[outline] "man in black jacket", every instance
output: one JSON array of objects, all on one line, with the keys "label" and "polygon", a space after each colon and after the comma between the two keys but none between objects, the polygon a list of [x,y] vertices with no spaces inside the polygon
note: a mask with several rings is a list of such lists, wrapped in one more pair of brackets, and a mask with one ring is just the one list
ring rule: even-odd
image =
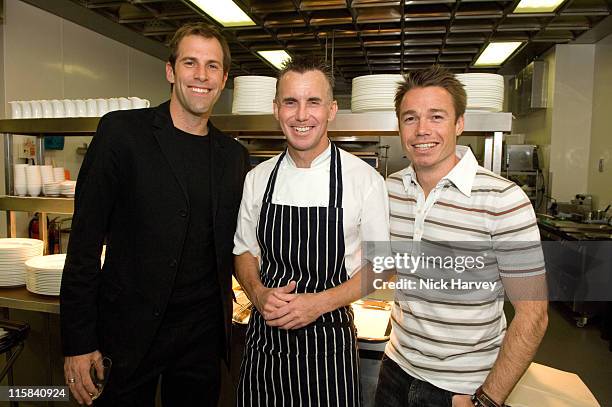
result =
[{"label": "man in black jacket", "polygon": [[[101,374],[103,356],[112,359],[112,372],[97,405],[128,406],[153,406],[160,375],[163,405],[216,405],[219,394],[219,371],[221,358],[228,360],[231,313],[232,242],[244,177],[249,168],[247,151],[236,141],[217,130],[208,119],[227,79],[230,60],[228,44],[217,30],[202,24],[190,24],[179,29],[171,42],[171,55],[166,66],[166,76],[172,87],[171,100],[155,108],[112,112],[102,118],[79,173],[75,201],[75,210],[61,290],[61,320],[66,382],[79,403],[91,404],[98,394],[89,373],[92,366]],[[103,268],[100,259],[103,243],[107,245]]]}]

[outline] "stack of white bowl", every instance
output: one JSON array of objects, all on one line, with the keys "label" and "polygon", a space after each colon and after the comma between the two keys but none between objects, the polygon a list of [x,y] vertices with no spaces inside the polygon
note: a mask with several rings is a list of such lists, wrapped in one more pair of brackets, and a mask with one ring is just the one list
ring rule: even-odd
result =
[{"label": "stack of white bowl", "polygon": [[40,169],[42,180],[42,190],[44,195],[49,196],[57,195],[59,191],[59,185],[54,183],[53,167],[50,165],[41,165]]},{"label": "stack of white bowl", "polygon": [[[61,183],[65,181],[64,167],[60,167],[54,168],[50,165],[46,165],[40,166],[24,164],[14,164],[14,189],[15,195],[22,196],[30,195],[34,197],[40,195],[41,191],[47,196],[59,196],[61,191]],[[74,194],[74,188],[70,185],[65,187],[69,194]]]},{"label": "stack of white bowl", "polygon": [[21,196],[25,196],[27,193],[27,187],[26,168],[30,165],[26,164],[14,164],[14,190],[16,195]]},{"label": "stack of white bowl", "polygon": [[468,97],[467,106],[467,111],[478,111],[499,112],[503,110],[504,90],[504,81],[502,75],[485,73],[467,73],[463,74],[456,74],[456,77],[463,83]]},{"label": "stack of white bowl", "polygon": [[394,99],[398,84],[402,80],[402,76],[398,74],[378,74],[376,75],[369,75],[353,78],[352,83],[351,108],[352,112],[357,113],[375,111],[393,111],[395,108]]},{"label": "stack of white bowl", "polygon": [[234,79],[234,85],[232,111],[233,114],[269,114],[273,112],[273,100],[275,96],[276,86],[276,78],[263,76],[239,76]]},{"label": "stack of white bowl", "polygon": [[27,189],[28,195],[35,197],[40,195],[42,188],[42,177],[40,169],[40,166],[36,165],[30,165],[25,168],[26,175]]},{"label": "stack of white bowl", "polygon": [[49,165],[50,166],[41,166],[41,172],[43,180],[43,192],[45,196],[56,197],[60,195],[60,184],[65,181],[64,169],[63,167],[53,168]]},{"label": "stack of white bowl", "polygon": [[43,255],[44,242],[36,239],[14,238],[2,238],[0,241],[0,286],[17,286],[25,284],[25,273],[26,271],[25,262],[31,258]]},{"label": "stack of white bowl", "polygon": [[60,191],[61,195],[68,197],[74,197],[75,193],[76,181],[66,180],[68,181],[61,182],[60,185]]},{"label": "stack of white bowl", "polygon": [[15,101],[9,102],[12,119],[51,118],[78,117],[100,117],[111,111],[144,108],[149,107],[150,103],[147,99],[143,99],[138,97],[120,97],[116,98],[79,99],[47,100]]}]

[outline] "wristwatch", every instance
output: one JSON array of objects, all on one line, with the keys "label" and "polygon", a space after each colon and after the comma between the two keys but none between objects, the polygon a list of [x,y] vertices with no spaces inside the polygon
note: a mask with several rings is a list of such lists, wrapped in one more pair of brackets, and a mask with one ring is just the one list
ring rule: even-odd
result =
[{"label": "wristwatch", "polygon": [[503,407],[505,404],[499,404],[492,400],[490,396],[488,396],[483,390],[481,385],[471,397],[471,401],[475,407]]}]

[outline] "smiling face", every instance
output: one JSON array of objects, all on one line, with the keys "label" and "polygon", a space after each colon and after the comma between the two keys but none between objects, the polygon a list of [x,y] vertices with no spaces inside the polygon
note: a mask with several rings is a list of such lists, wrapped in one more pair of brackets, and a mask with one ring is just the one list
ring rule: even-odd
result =
[{"label": "smiling face", "polygon": [[197,35],[188,35],[182,39],[179,45],[174,70],[170,63],[166,63],[166,79],[174,85],[172,90],[171,107],[173,113],[177,113],[179,117],[174,119],[183,120],[197,119],[210,116],[213,107],[225,85],[228,74],[223,72],[223,50],[218,40],[214,38],[207,38]]},{"label": "smiling face", "polygon": [[455,111],[451,94],[443,88],[436,86],[412,88],[403,97],[399,111],[399,129],[403,147],[412,164],[417,172],[422,171],[434,172],[442,177],[446,175],[453,168],[457,161],[455,153],[456,139],[463,131],[463,115],[455,120]]},{"label": "smiling face", "polygon": [[290,71],[283,75],[279,81],[277,96],[274,102],[274,115],[279,122],[282,130],[287,139],[289,148],[304,153],[312,153],[313,158],[325,150],[328,144],[327,133],[328,123],[334,119],[337,111],[337,103],[330,98],[331,92],[330,87],[324,74],[316,69],[302,73]]}]

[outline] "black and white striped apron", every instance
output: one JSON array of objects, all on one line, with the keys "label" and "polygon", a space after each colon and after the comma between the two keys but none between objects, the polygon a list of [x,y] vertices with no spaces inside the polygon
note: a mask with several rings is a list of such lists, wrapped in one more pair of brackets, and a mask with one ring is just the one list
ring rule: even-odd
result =
[{"label": "black and white striped apron", "polygon": [[[237,398],[237,406],[359,406],[361,401],[356,338],[351,307],[343,307],[321,316],[313,323],[300,329],[286,330],[268,326],[260,313],[254,308],[248,327],[245,351],[242,363]],[[272,197],[279,167],[287,152],[282,154],[270,176],[263,199],[257,230],[257,237],[261,252],[260,280],[267,287],[285,286],[291,281],[297,281],[296,293],[316,293],[339,285],[349,279],[345,266],[345,249],[343,228],[342,181],[340,150],[332,144],[331,151],[328,207],[302,207],[272,204]]]}]

